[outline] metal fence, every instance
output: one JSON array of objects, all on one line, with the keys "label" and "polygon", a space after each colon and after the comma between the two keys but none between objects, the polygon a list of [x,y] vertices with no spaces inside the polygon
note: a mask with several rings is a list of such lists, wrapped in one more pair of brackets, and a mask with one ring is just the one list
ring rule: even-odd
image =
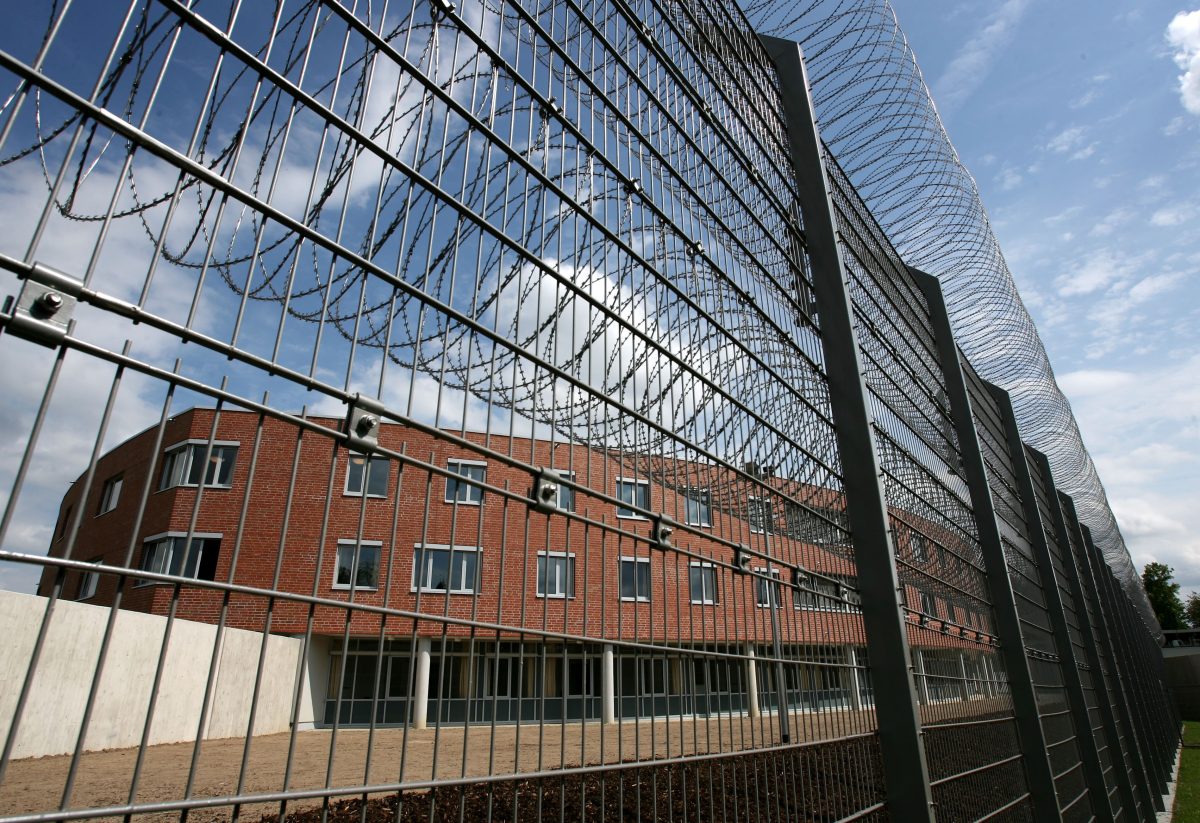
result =
[{"label": "metal fence", "polygon": [[817,134],[799,47],[754,34],[735,6],[643,2],[192,3],[164,1],[9,9],[0,46],[0,248],[3,457],[2,583],[0,595],[0,819],[8,822],[124,817],[451,820],[1153,820],[1179,741],[1155,642],[1039,454],[1021,440],[1007,395],[979,378],[956,346],[937,281],[902,261]]}]

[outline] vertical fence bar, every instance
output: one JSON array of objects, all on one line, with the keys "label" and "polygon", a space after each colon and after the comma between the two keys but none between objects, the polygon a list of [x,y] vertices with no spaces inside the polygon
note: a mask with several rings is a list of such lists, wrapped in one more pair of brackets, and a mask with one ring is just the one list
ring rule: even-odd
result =
[{"label": "vertical fence bar", "polygon": [[761,37],[778,75],[822,332],[821,338],[845,487],[847,514],[855,550],[867,647],[873,682],[888,685],[874,692],[889,809],[894,820],[932,820],[932,799],[929,772],[921,733],[906,625],[902,617],[892,541],[858,346],[854,332],[847,277],[838,248],[838,235],[800,45],[779,38]]},{"label": "vertical fence bar", "polygon": [[[1126,630],[1127,615],[1121,607],[1121,592],[1110,570],[1101,566],[1098,574],[1099,590],[1107,602],[1111,636],[1115,645],[1114,660],[1123,680],[1128,684],[1126,690],[1131,718],[1130,728],[1134,741],[1141,753],[1144,782],[1144,790],[1149,802],[1156,811],[1165,811],[1165,805],[1161,797],[1163,786],[1158,784],[1154,761],[1154,750],[1147,736],[1147,719],[1143,700],[1145,685],[1137,675],[1135,660]],[[1097,549],[1091,544],[1098,562],[1102,562]]]},{"label": "vertical fence bar", "polygon": [[[1035,489],[1025,445],[1021,439],[1009,395],[993,385],[992,390],[1003,413],[1007,432],[1009,449],[1012,454],[1026,519],[1029,525],[1027,536],[1037,565],[1047,611],[1061,663],[1064,684],[1093,813],[1100,815],[1098,798],[1106,798],[1099,758],[1096,748],[1067,622]],[[1049,477],[1044,477],[1047,487],[1053,488]]]},{"label": "vertical fence bar", "polygon": [[[1113,760],[1114,776],[1122,793],[1122,806],[1130,811],[1126,818],[1137,815],[1139,807],[1134,791],[1136,775],[1140,774],[1144,781],[1144,771],[1140,755],[1131,739],[1128,752],[1123,744],[1114,713],[1120,713],[1122,726],[1132,734],[1127,698],[1120,680],[1110,638],[1111,634],[1105,623],[1105,610],[1102,604],[1094,571],[1090,533],[1078,520],[1073,501],[1069,497],[1064,499],[1071,510],[1071,519],[1074,524],[1081,549],[1078,568],[1080,588],[1090,597],[1097,625],[1091,626],[1097,658],[1102,648],[1112,673],[1111,681],[1114,687],[1111,692],[1097,659],[1098,681],[1104,692],[1099,692],[1103,704],[1112,707],[1112,712],[1103,712]],[[1154,820],[1148,794],[1141,808],[1143,820]]]},{"label": "vertical fence bar", "polygon": [[[1079,631],[1087,661],[1092,673],[1092,688],[1095,692],[1112,770],[1112,780],[1121,796],[1121,808],[1129,810],[1130,816],[1134,811],[1133,789],[1129,781],[1129,773],[1118,736],[1115,717],[1108,709],[1114,702],[1104,679],[1095,627],[1088,612],[1086,592],[1082,584],[1087,568],[1080,566],[1073,547],[1082,545],[1082,534],[1079,527],[1079,515],[1075,511],[1075,504],[1069,495],[1057,492],[1058,504],[1055,508],[1055,527],[1058,532],[1058,541],[1063,545],[1063,564],[1066,568],[1070,594],[1074,598],[1079,625]],[[1044,469],[1047,476],[1050,472],[1050,464],[1046,463]]]},{"label": "vertical fence bar", "polygon": [[910,267],[910,271],[925,295],[938,344],[943,376],[955,423],[965,478],[969,487],[981,550],[989,573],[986,577],[989,595],[1001,641],[1000,651],[1005,663],[1019,741],[1035,815],[1039,821],[1061,820],[1056,797],[1053,774],[1040,721],[1036,696],[997,519],[959,356],[939,282],[932,276]]},{"label": "vertical fence bar", "polygon": [[[1110,705],[1097,650],[1080,581],[1080,574],[1075,559],[1064,511],[1064,505],[1071,507],[1072,523],[1075,517],[1072,499],[1060,492],[1056,492],[1051,495],[1053,526],[1062,550],[1062,563],[1065,573],[1067,587],[1075,604],[1079,632],[1085,652],[1087,665],[1093,673],[1092,686],[1102,707]],[[1099,759],[1099,748],[1095,741],[1095,734],[1087,704],[1084,699],[1084,715],[1087,719],[1086,732],[1093,742],[1088,754],[1095,752],[1096,766],[1100,771],[1100,783],[1103,790],[1103,810],[1097,810],[1097,814],[1105,813],[1112,820],[1111,803],[1106,782],[1103,777],[1103,765]],[[1117,756],[1114,752],[1116,736],[1111,714],[1101,711],[1104,718],[1103,729],[1115,773],[1117,769]],[[1039,469],[1045,478],[1051,478],[1050,464],[1044,454],[1038,453]],[[1078,667],[1072,673],[1078,678]]]}]

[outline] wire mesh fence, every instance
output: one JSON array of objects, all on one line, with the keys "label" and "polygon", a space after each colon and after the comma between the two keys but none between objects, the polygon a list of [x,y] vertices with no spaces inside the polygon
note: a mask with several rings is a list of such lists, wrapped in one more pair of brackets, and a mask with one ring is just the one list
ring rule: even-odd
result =
[{"label": "wire mesh fence", "polygon": [[0,818],[10,823],[103,818],[493,820],[854,820],[1147,819],[1160,801],[1178,736],[1153,640],[1039,455],[1023,444],[1008,400],[960,358],[937,282],[905,264],[818,135],[797,46],[756,36],[737,7],[646,2],[187,2],[136,2],[11,9],[0,42],[0,200],[0,407],[9,437],[2,453],[0,716]]}]

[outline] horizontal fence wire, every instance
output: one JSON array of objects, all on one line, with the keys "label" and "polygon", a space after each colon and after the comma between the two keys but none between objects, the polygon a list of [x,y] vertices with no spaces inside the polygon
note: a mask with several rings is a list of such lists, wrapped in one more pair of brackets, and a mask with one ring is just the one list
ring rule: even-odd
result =
[{"label": "horizontal fence wire", "polygon": [[[1002,650],[1026,650],[1064,818],[1105,806],[1128,820],[1152,806],[1170,754],[1173,715],[1148,635],[1051,478],[1034,469],[1036,507],[1022,486],[1027,457],[1010,444],[1011,413],[963,360],[971,413],[952,404],[938,313],[832,154],[801,158],[783,108],[793,91],[737,6],[622,0],[487,3],[133,0],[106,4],[59,2],[9,11],[0,44],[0,296],[0,416],[10,437],[0,457],[0,626],[0,821],[163,820],[886,820],[897,816],[886,780],[901,764],[881,742],[882,690],[909,694],[919,734],[907,756],[927,765],[930,820],[1030,820],[1035,791]],[[863,384],[889,536],[882,553],[859,536],[833,400],[846,379]],[[848,295],[818,289],[799,181],[806,164],[826,175]],[[963,471],[966,449],[981,450],[1009,565],[990,569],[981,546],[980,502]],[[1089,796],[1064,676],[1078,678],[1109,801]],[[852,316],[860,375],[833,370],[827,323],[840,308]],[[1008,574],[1017,598],[1021,636],[1001,636],[987,575]],[[899,628],[909,678],[880,678],[880,616]],[[867,562],[897,579],[895,609],[864,600],[858,577]],[[1043,579],[1059,593],[1068,630],[1055,629]],[[1030,540],[1044,531],[1052,560],[1041,564]],[[1107,727],[1101,691],[1123,708]],[[1070,574],[1101,582],[1075,593]],[[959,434],[967,415],[979,442]]]}]

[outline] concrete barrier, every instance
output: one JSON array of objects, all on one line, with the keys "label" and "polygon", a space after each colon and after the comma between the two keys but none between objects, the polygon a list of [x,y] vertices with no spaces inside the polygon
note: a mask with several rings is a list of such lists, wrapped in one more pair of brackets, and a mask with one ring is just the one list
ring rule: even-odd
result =
[{"label": "concrete barrier", "polygon": [[[203,729],[200,724],[217,630],[214,625],[176,619],[172,622],[148,742],[152,744],[239,736],[288,730],[298,666],[302,664],[302,640],[274,634],[268,638],[253,730],[247,730],[263,638],[261,633],[227,628],[221,633],[215,680]],[[18,730],[12,757],[23,758],[74,752],[95,674],[110,608],[60,600],[56,603]],[[87,751],[138,746],[143,734],[168,621],[165,617],[121,610],[117,614],[83,747]],[[41,623],[49,601],[42,597],[0,590],[0,741],[7,737]],[[305,677],[299,722],[311,726],[313,691]]]}]

